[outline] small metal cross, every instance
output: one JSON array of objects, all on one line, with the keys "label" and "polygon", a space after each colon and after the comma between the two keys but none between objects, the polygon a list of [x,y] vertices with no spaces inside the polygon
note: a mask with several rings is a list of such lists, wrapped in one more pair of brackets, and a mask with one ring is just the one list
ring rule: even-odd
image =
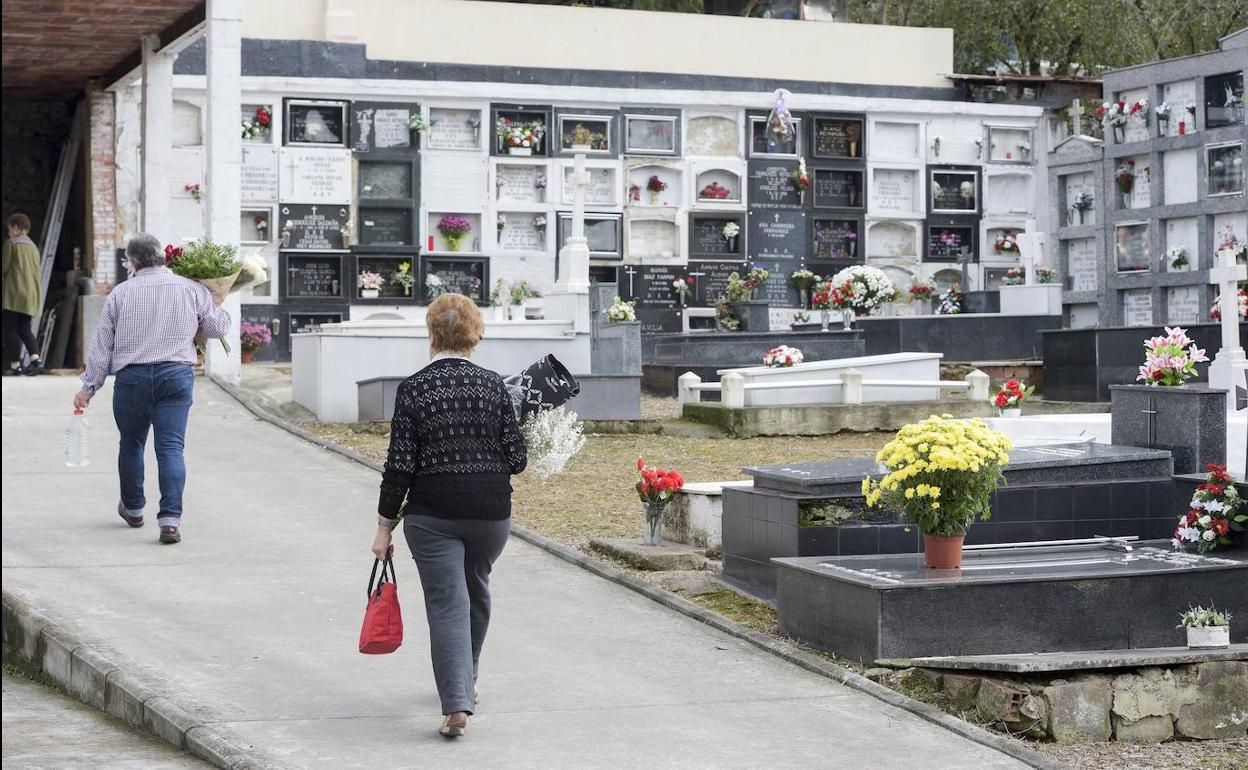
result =
[{"label": "small metal cross", "polygon": [[1156,438],[1156,416],[1157,414],[1155,398],[1150,396],[1147,409],[1142,410],[1142,413],[1148,415],[1148,431],[1147,446],[1151,448],[1155,448]]}]

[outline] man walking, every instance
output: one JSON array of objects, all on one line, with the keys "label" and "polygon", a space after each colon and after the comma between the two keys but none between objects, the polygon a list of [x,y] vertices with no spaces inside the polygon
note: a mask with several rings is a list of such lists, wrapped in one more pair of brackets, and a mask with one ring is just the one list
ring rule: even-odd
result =
[{"label": "man walking", "polygon": [[135,274],[109,293],[88,352],[82,390],[74,398],[74,406],[84,410],[110,373],[114,374],[113,414],[120,433],[118,466],[121,492],[118,513],[133,528],[144,526],[144,452],[149,429],[154,429],[161,499],[157,519],[160,543],[180,543],[180,524],[186,472],[183,456],[185,433],[193,393],[196,333],[212,338],[225,337],[232,323],[228,312],[214,305],[213,297],[205,286],[176,275],[166,267],[161,244],[152,235],[142,234],[131,239],[125,250]]}]

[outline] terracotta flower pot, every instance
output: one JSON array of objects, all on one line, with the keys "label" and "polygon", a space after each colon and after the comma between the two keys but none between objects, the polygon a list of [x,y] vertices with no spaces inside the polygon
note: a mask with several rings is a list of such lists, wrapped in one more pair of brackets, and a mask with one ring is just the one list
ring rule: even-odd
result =
[{"label": "terracotta flower pot", "polygon": [[242,350],[240,353],[241,363],[245,364],[249,364],[254,362],[254,351],[246,350]]},{"label": "terracotta flower pot", "polygon": [[923,534],[925,567],[935,569],[955,569],[960,568],[962,561],[962,551],[964,535],[952,536],[942,536]]}]

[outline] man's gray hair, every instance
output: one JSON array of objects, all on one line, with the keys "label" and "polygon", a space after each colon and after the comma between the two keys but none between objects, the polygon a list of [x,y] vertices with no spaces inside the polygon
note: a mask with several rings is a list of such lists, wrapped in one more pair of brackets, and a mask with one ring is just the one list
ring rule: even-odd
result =
[{"label": "man's gray hair", "polygon": [[126,255],[136,269],[165,265],[165,259],[161,243],[152,235],[144,233],[131,238],[126,247]]}]

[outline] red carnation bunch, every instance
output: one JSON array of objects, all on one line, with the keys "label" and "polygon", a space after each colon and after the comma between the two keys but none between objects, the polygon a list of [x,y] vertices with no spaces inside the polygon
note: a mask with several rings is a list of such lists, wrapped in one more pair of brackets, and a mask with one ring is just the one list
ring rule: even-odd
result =
[{"label": "red carnation bunch", "polygon": [[1032,394],[1034,387],[1026,386],[1015,379],[1005,382],[992,401],[998,409],[1014,409],[1021,408],[1022,403]]},{"label": "red carnation bunch", "polygon": [[635,488],[640,498],[643,503],[656,503],[665,504],[671,500],[675,492],[682,488],[685,482],[682,475],[678,471],[646,467],[643,457],[639,457],[637,461],[637,468],[642,478],[635,484]]},{"label": "red carnation bunch", "polygon": [[166,266],[172,266],[183,254],[182,248],[167,244],[164,251],[165,262]]},{"label": "red carnation bunch", "polygon": [[268,127],[271,122],[271,113],[267,108],[262,106],[257,108],[255,112],[255,122],[262,127]]}]

